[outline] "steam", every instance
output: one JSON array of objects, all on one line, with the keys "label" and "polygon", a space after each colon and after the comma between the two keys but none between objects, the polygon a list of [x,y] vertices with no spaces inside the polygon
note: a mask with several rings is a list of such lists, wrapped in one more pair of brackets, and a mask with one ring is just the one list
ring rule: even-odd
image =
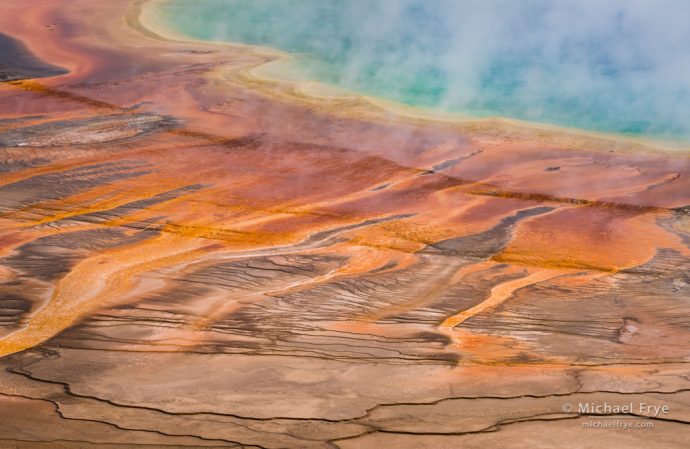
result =
[{"label": "steam", "polygon": [[685,0],[269,0],[174,0],[166,7],[166,19],[179,30],[199,38],[264,45],[302,54],[301,65],[305,78],[314,78],[350,89],[439,110],[481,115],[498,115],[598,130],[689,139],[690,127],[690,3]]}]

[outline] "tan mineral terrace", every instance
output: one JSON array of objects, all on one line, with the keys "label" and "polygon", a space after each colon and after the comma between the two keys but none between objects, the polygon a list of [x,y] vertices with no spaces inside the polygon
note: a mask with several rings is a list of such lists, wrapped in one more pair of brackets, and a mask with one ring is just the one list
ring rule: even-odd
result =
[{"label": "tan mineral terrace", "polygon": [[[188,40],[155,19],[159,1],[11,0],[3,2],[0,22],[0,304],[0,448],[207,448],[323,449],[592,448],[690,448],[690,149],[501,119],[477,120],[444,117],[273,76],[284,53],[249,46]],[[654,415],[639,405],[667,406],[668,411]],[[591,408],[633,404],[630,410]]]}]

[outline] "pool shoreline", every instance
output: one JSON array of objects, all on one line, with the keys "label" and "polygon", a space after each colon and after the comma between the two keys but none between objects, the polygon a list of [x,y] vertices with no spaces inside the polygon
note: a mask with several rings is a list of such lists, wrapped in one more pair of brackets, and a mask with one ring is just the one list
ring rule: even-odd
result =
[{"label": "pool shoreline", "polygon": [[177,30],[164,22],[156,11],[164,6],[169,0],[140,0],[128,21],[131,26],[139,31],[168,41],[191,42],[201,45],[226,46],[250,52],[265,59],[265,61],[243,72],[242,77],[248,86],[257,83],[270,87],[279,88],[283,91],[292,91],[294,100],[306,100],[318,107],[337,101],[340,108],[345,103],[367,104],[371,119],[392,114],[400,118],[417,122],[427,122],[452,125],[484,125],[509,129],[520,128],[540,133],[566,134],[591,139],[611,141],[639,146],[648,151],[690,152],[690,141],[659,139],[648,136],[634,136],[612,132],[595,131],[582,128],[524,120],[502,116],[477,117],[460,113],[439,111],[345,89],[339,86],[318,80],[297,80],[283,74],[285,65],[295,61],[297,55],[275,48],[228,41],[212,41],[195,38]]}]

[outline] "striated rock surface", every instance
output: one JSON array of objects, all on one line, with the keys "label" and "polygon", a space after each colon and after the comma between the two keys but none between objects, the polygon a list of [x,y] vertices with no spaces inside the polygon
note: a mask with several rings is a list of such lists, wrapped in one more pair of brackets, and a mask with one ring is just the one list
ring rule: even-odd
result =
[{"label": "striated rock surface", "polygon": [[[144,20],[153,5],[141,1],[33,0],[3,4],[0,27],[18,58],[1,57],[0,109],[0,447],[17,448],[345,448],[640,447],[686,448],[690,443],[690,158],[687,151],[667,151],[646,143],[515,125],[500,121],[434,122],[392,115],[361,99],[310,100],[289,87],[252,78],[248,70],[272,58],[249,48],[169,39]],[[580,409],[580,404],[635,405],[628,411]],[[642,403],[669,407],[669,412],[653,415],[638,407]],[[594,427],[617,422],[637,425],[634,429]]]}]

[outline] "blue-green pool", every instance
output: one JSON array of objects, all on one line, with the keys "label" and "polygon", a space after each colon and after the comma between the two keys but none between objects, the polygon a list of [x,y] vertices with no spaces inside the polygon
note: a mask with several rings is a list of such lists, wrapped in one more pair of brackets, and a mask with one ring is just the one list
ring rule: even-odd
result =
[{"label": "blue-green pool", "polygon": [[298,54],[299,77],[330,83],[346,89],[415,106],[475,116],[500,116],[607,132],[686,140],[690,135],[690,2],[683,0],[549,0],[513,0],[169,0],[161,9],[162,19],[174,29],[197,39],[219,40],[267,46]]}]

